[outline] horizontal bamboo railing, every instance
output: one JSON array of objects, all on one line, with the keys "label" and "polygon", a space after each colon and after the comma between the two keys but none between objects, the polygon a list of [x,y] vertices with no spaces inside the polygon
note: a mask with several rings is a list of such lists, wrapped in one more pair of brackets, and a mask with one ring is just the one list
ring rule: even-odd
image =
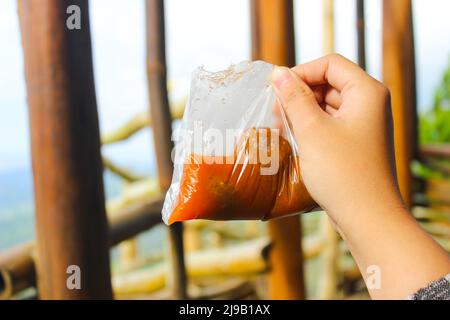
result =
[{"label": "horizontal bamboo railing", "polygon": [[450,159],[450,144],[443,144],[439,145],[424,145],[420,147],[420,156],[424,158],[439,158]]}]

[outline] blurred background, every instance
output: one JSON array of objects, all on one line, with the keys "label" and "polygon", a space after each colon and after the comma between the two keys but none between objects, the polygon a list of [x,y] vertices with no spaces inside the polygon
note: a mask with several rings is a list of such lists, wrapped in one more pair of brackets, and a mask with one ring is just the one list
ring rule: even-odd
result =
[{"label": "blurred background", "polygon": [[[145,19],[145,2],[141,0],[89,0],[95,84],[101,136],[103,141],[102,154],[110,163],[111,170],[105,170],[103,177],[108,211],[154,194],[157,169],[151,129],[144,124],[149,102],[146,68]],[[16,0],[2,0],[0,4],[0,38],[3,44],[0,53],[0,252],[35,239],[35,227],[30,142],[23,55]],[[166,47],[169,99],[175,110],[182,110],[188,93],[191,71],[201,64],[210,70],[224,69],[232,63],[251,59],[251,10],[249,0],[165,0]],[[237,297],[267,297],[267,288],[264,282],[264,251],[268,245],[266,224],[261,222],[195,222],[185,226],[185,254],[193,256],[189,293],[206,297],[232,292]],[[420,143],[430,145],[450,143],[450,24],[448,18],[450,3],[446,0],[413,0],[412,5],[416,63],[417,105]],[[167,282],[161,269],[168,252],[166,227],[159,224],[112,249],[111,260],[115,296],[123,298],[167,298]],[[306,294],[308,298],[328,298],[367,297],[359,274],[350,258],[344,261],[337,287],[330,297],[320,291],[321,262],[321,247],[317,239],[321,213],[313,213],[303,217]],[[296,63],[301,63],[320,57],[324,52],[323,1],[294,0],[293,14],[294,18]],[[356,1],[334,0],[334,25],[335,51],[357,62]],[[382,82],[382,0],[365,0],[365,20],[367,71]],[[431,205],[423,181],[446,181],[450,172],[450,166],[439,151],[438,160],[412,162],[412,172],[417,179],[415,201],[419,218],[430,218],[422,209]],[[429,228],[447,245],[450,238],[449,211],[443,211],[442,201],[450,199],[450,184],[439,184],[431,191],[441,206],[432,213],[439,216],[439,224],[430,224]],[[116,138],[138,122],[144,127],[126,139]],[[227,270],[221,270],[213,261],[215,257],[230,262]],[[33,287],[19,293],[23,298],[37,294]],[[249,250],[259,254],[248,256]],[[210,292],[204,288],[220,288]]]}]

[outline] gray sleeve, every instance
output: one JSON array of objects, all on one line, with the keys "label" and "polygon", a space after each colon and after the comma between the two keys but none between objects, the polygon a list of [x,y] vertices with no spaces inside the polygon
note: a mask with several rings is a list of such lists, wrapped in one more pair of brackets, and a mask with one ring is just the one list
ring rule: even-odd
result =
[{"label": "gray sleeve", "polygon": [[408,296],[407,300],[450,300],[450,274],[449,274],[443,278],[432,283],[426,287],[421,289],[414,294],[410,296]]}]

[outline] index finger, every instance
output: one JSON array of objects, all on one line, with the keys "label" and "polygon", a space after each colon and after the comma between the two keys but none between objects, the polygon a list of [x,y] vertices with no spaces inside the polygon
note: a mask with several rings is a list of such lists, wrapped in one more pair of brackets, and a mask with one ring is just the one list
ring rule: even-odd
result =
[{"label": "index finger", "polygon": [[340,55],[333,54],[318,59],[311,62],[296,66],[292,70],[304,81],[310,86],[314,86],[326,84],[329,84],[340,92],[343,91],[346,86],[359,82],[362,78],[367,77],[367,75],[364,70],[354,63]]}]

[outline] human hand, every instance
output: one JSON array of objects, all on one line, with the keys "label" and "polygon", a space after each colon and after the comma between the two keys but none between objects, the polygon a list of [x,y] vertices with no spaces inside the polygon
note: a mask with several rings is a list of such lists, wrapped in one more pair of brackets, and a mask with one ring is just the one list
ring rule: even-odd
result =
[{"label": "human hand", "polygon": [[376,206],[381,202],[395,206],[402,206],[395,179],[394,160],[392,142],[392,122],[389,93],[385,86],[367,74],[355,64],[338,55],[331,55],[291,69],[277,67],[272,74],[273,85],[279,100],[291,124],[299,148],[302,177],[310,194],[338,226],[354,214],[369,206]]}]

